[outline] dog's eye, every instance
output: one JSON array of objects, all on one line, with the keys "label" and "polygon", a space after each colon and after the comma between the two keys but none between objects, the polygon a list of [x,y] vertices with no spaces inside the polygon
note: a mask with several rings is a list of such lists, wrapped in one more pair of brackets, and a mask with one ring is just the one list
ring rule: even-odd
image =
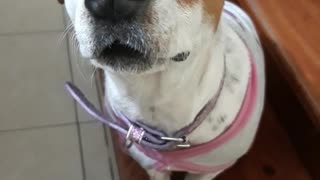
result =
[{"label": "dog's eye", "polygon": [[176,55],[175,57],[171,58],[171,60],[178,62],[184,61],[185,60],[189,57],[190,53],[188,50],[187,52],[183,52]]},{"label": "dog's eye", "polygon": [[57,1],[61,4],[64,4],[64,0],[59,0]]}]

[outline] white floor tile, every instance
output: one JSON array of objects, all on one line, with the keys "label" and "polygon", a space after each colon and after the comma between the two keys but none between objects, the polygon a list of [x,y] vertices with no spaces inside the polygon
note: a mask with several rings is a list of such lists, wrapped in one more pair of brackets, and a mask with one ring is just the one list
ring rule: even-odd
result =
[{"label": "white floor tile", "polygon": [[14,33],[46,31],[55,31],[64,29],[63,10],[61,4],[60,6],[56,0],[27,0],[29,1],[21,0],[0,0],[0,20],[1,24],[0,29],[0,34],[5,33]]},{"label": "white floor tile", "polygon": [[75,126],[66,126],[64,127],[60,127],[48,128],[0,133],[0,142],[1,146],[0,151],[0,172],[1,180],[82,180],[82,172],[77,133]]},{"label": "white floor tile", "polygon": [[81,127],[81,132],[83,152],[86,173],[86,179],[91,180],[112,180],[112,179],[110,171],[110,154],[107,149],[105,141],[103,128],[101,124],[99,123],[90,123],[88,124],[82,124]]},{"label": "white floor tile", "polygon": [[62,43],[58,48],[57,43],[61,33],[43,33],[41,34],[10,36],[0,36],[0,52],[1,56],[0,67],[0,83],[1,87],[0,100],[0,130],[4,130],[48,125],[75,122],[75,114],[73,102],[71,98],[65,91],[64,86],[64,82],[70,79],[70,73],[66,43]]}]

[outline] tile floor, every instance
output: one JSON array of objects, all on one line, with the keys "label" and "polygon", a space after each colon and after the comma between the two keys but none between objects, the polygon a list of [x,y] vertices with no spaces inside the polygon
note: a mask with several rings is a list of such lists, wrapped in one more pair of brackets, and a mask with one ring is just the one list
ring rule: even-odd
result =
[{"label": "tile floor", "polygon": [[65,13],[62,7],[55,1],[31,0],[27,2],[23,0],[11,0],[9,1],[0,1],[0,96],[0,180],[109,180],[118,179],[112,148],[108,130],[99,123],[95,121],[80,109],[65,92],[63,85],[66,80],[74,81],[96,105],[100,105],[96,82],[92,76],[93,70],[74,54],[68,37],[59,43],[60,38],[67,24]]}]

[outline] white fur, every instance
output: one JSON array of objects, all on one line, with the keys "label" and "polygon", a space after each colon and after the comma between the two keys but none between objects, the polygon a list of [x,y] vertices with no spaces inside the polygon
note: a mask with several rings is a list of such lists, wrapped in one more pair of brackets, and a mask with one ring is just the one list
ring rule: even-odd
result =
[{"label": "white fur", "polygon": [[[218,90],[221,79],[223,75],[224,55],[228,56],[226,63],[228,72],[238,79],[237,83],[230,83],[232,87],[224,87],[216,106],[204,123],[188,136],[191,143],[196,144],[206,142],[218,136],[232,123],[243,101],[249,77],[250,67],[249,61],[243,61],[249,57],[242,43],[230,24],[226,23],[227,19],[223,17],[217,31],[213,32],[212,28],[215,21],[208,21],[201,2],[188,8],[182,7],[174,0],[157,0],[152,8],[155,13],[152,26],[150,26],[150,36],[160,43],[161,49],[158,53],[158,57],[172,57],[182,51],[191,50],[190,57],[184,62],[175,62],[167,60],[163,66],[155,66],[151,71],[141,74],[135,74],[124,72],[116,72],[107,67],[103,66],[92,60],[93,64],[103,69],[106,75],[106,99],[113,109],[120,111],[133,120],[140,120],[147,124],[171,133],[191,123],[198,112],[215,94]],[[212,165],[213,160],[217,164],[231,161],[235,161],[247,151],[253,140],[261,114],[264,90],[264,77],[263,62],[258,62],[260,67],[258,78],[260,82],[260,95],[258,108],[252,118],[251,124],[243,130],[237,138],[242,143],[231,142],[217,150],[219,153],[218,158],[216,152],[192,159],[193,162],[200,162]],[[90,17],[84,6],[83,0],[66,0],[66,6],[69,14],[74,24],[82,55],[90,58],[94,44],[92,40],[92,27],[90,23]],[[134,147],[129,150],[133,156],[144,168],[149,169],[154,161],[143,154]],[[187,179],[207,180],[216,176],[218,174],[210,174],[206,175],[190,175]],[[160,180],[169,178],[169,174],[160,174],[149,170],[150,177]],[[226,117],[223,123],[218,121],[221,116]],[[232,53],[224,54],[231,49]],[[256,35],[253,29],[253,36]]]}]

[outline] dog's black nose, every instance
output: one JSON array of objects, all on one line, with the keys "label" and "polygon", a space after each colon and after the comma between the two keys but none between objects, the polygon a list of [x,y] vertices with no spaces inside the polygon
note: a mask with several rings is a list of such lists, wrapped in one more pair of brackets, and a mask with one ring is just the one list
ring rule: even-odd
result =
[{"label": "dog's black nose", "polygon": [[107,20],[117,21],[129,19],[136,17],[139,15],[143,14],[146,10],[147,5],[149,0],[85,0],[85,5],[88,10],[94,17]]}]

